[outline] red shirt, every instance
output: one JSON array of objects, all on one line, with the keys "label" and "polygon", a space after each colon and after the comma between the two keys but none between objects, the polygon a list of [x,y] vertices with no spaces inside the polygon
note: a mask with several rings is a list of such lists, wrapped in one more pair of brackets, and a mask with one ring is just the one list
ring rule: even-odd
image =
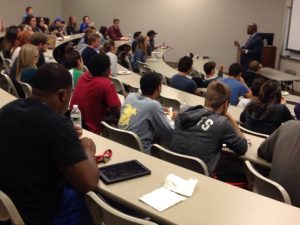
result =
[{"label": "red shirt", "polygon": [[73,94],[70,104],[70,109],[74,105],[78,105],[82,115],[82,119],[87,126],[88,130],[98,134],[100,133],[100,122],[105,118],[108,109],[120,106],[121,104],[114,86],[110,79],[106,77],[96,76],[98,77],[92,77],[89,72],[85,72],[79,79],[76,87]]},{"label": "red shirt", "polygon": [[112,40],[120,40],[123,36],[120,30],[120,28],[116,29],[112,24],[112,26],[108,28],[108,34]]}]

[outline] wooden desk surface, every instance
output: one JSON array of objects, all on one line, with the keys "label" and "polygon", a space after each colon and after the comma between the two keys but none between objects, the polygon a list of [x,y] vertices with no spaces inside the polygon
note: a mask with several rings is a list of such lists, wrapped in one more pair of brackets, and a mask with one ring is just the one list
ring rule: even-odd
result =
[{"label": "wooden desk surface", "polygon": [[1,88],[0,89],[0,108],[5,105],[12,101],[16,100],[17,98],[14,96],[10,94]]},{"label": "wooden desk surface", "polygon": [[[101,153],[109,147],[113,152],[112,160],[108,164],[116,163],[128,160],[136,159],[146,166],[152,171],[151,175],[111,185],[106,185],[101,181],[99,182],[98,191],[111,198],[119,201],[155,219],[161,224],[196,225],[194,224],[227,225],[239,225],[270,224],[274,225],[291,224],[299,224],[300,218],[300,209],[282,203],[227,184],[166,162],[116,143],[90,132],[84,131],[84,136],[88,136],[95,141],[97,148],[97,153]],[[171,173],[173,173],[185,179],[192,178],[197,178],[199,182],[192,197],[170,208],[163,212],[159,212],[138,200],[143,195],[152,191],[161,186],[166,176]]]},{"label": "wooden desk surface", "polygon": [[264,67],[257,73],[269,79],[280,81],[280,82],[285,81],[300,81],[300,76],[294,76],[290,74],[283,72],[272,68],[266,67]]}]

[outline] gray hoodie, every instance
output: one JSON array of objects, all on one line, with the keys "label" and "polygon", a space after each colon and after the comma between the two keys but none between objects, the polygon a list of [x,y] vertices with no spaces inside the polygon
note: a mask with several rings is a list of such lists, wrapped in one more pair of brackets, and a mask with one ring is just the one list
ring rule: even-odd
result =
[{"label": "gray hoodie", "polygon": [[238,154],[244,154],[247,150],[247,141],[238,135],[233,128],[228,118],[202,106],[198,106],[187,109],[185,112],[179,114],[175,122],[175,131],[174,131],[171,143],[171,149],[175,152],[200,158],[202,160],[206,163],[210,174],[214,171],[219,160],[223,143],[227,145],[232,150]]}]

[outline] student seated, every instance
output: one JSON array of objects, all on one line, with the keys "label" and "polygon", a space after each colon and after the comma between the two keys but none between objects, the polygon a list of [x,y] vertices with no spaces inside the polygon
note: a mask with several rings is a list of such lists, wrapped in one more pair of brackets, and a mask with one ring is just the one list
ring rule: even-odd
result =
[{"label": "student seated", "polygon": [[91,20],[89,16],[83,16],[83,20],[82,18],[83,21],[80,25],[79,31],[80,33],[84,33],[88,27],[93,26],[94,23]]},{"label": "student seated", "polygon": [[111,74],[112,76],[116,76],[117,74],[117,69],[118,59],[116,54],[117,48],[116,50],[115,42],[112,40],[108,40],[110,41],[105,42],[101,50],[101,53],[106,55],[109,56],[111,65]]},{"label": "student seated", "polygon": [[153,51],[161,47],[159,44],[159,46],[155,46],[155,36],[159,33],[157,33],[153,30],[151,30],[147,32],[147,38],[149,41],[149,45],[147,47],[147,53],[150,57],[152,53],[152,51]]},{"label": "student seated", "polygon": [[207,88],[208,85],[212,82],[217,80],[218,79],[223,77],[224,66],[222,64],[220,67],[217,76],[215,75],[216,71],[216,63],[212,61],[205,63],[203,67],[205,74],[204,79],[198,78],[199,79],[193,78],[193,79],[197,84],[198,87],[203,88]]},{"label": "student seated", "polygon": [[120,119],[118,125],[119,128],[128,130],[133,132],[137,134],[140,138],[142,142],[144,150],[147,154],[151,154],[150,150],[155,135],[159,136],[159,137],[168,142],[171,140],[173,130],[169,121],[161,105],[156,99],[160,96],[161,90],[161,85],[162,79],[160,74],[154,72],[150,72],[143,75],[140,80],[140,86],[142,94],[136,93],[130,93],[125,100],[121,110],[121,114]]},{"label": "student seated", "polygon": [[240,97],[240,98],[239,102],[237,106],[243,108],[244,108],[252,101],[257,101],[258,99],[259,93],[262,86],[265,82],[267,80],[260,78],[256,78],[253,82],[253,83],[250,88],[252,93],[252,96],[249,98]]},{"label": "student seated", "polygon": [[31,27],[32,31],[35,32],[37,31],[37,22],[36,17],[32,15],[28,15],[28,17],[27,15],[24,21],[24,24],[29,25],[27,26]]},{"label": "student seated", "polygon": [[45,21],[44,17],[37,17],[37,29],[36,31],[41,33],[48,34],[49,34],[49,30],[48,26],[45,22]]},{"label": "student seated", "polygon": [[110,66],[110,60],[107,55],[103,55],[95,54],[90,60],[87,66],[89,71],[83,74],[79,79],[71,100],[70,105],[71,109],[74,105],[78,105],[82,115],[82,119],[85,125],[88,130],[98,134],[101,132],[100,125],[101,121],[103,121],[108,114],[112,114],[117,121],[119,118],[121,104],[119,99],[115,88],[109,77],[111,73]]},{"label": "student seated", "polygon": [[101,46],[103,46],[105,42],[107,42],[109,40],[108,35],[108,28],[105,26],[101,26],[99,30],[99,31]]},{"label": "student seated", "polygon": [[187,56],[183,56],[179,61],[178,66],[179,74],[174,75],[171,80],[171,85],[172,87],[182,91],[188,92],[192,94],[193,94],[201,95],[201,91],[198,87],[197,89],[197,84],[192,79],[188,78],[190,71],[191,73],[193,62],[192,58],[191,58]]},{"label": "student seated", "polygon": [[77,84],[79,78],[84,72],[84,66],[83,61],[78,51],[76,51],[72,45],[68,45],[65,49],[65,53],[62,60],[62,64],[64,65],[66,69],[68,69],[71,74],[73,79],[72,80],[73,88],[75,88]]},{"label": "student seated", "polygon": [[248,68],[246,72],[242,74],[242,76],[246,84],[250,87],[252,86],[253,82],[256,78],[262,78],[262,79],[264,78],[257,73],[261,70],[261,66],[258,61],[254,60],[249,63]]},{"label": "student seated", "polygon": [[119,47],[117,51],[118,63],[124,67],[128,69],[131,69],[130,62],[129,56],[130,58],[131,56],[131,47],[129,45],[125,44]]},{"label": "student seated", "polygon": [[238,154],[244,154],[247,150],[247,142],[237,125],[227,111],[229,105],[230,95],[230,89],[225,85],[217,81],[213,81],[208,87],[205,97],[205,106],[198,106],[192,107],[183,112],[179,113],[175,121],[175,129],[171,143],[171,150],[178,153],[197,157],[204,161],[208,168],[209,174],[213,173],[217,165],[221,155],[222,144],[226,144],[229,148]]},{"label": "student seated", "polygon": [[258,100],[248,104],[240,116],[240,120],[243,124],[244,127],[255,132],[266,134],[270,135],[274,131],[283,123],[289,120],[292,120],[293,118],[288,108],[286,107],[284,98],[282,98],[281,93],[281,89],[279,81],[269,80],[263,84],[259,93]]},{"label": "student seated", "polygon": [[49,224],[49,225],[76,224],[93,225],[92,220],[84,202],[84,193],[95,190],[99,181],[99,171],[95,162],[95,144],[90,138],[80,138],[83,130],[74,126],[64,115],[68,107],[72,89],[72,79],[69,73],[61,64],[49,63],[40,67],[32,84],[32,97],[25,99],[18,99],[8,104],[0,109],[0,187],[14,202],[26,225]]},{"label": "student seated", "polygon": [[50,34],[55,35],[58,37],[63,37],[64,35],[64,21],[61,19],[63,18],[57,17],[50,26],[49,29]]},{"label": "student seated", "polygon": [[140,31],[138,31],[134,33],[133,38],[132,45],[131,43],[132,49],[132,53],[134,53],[136,51],[137,47],[137,42],[138,38],[142,36],[142,32]]},{"label": "student seated", "polygon": [[68,23],[67,28],[66,26],[66,31],[67,35],[73,35],[78,33],[79,31],[77,29],[77,24],[76,17],[74,16],[69,16]]},{"label": "student seated", "polygon": [[258,156],[272,163],[270,175],[270,179],[278,183],[283,186],[288,193],[290,197],[292,205],[300,208],[300,181],[297,179],[300,175],[300,166],[299,162],[300,154],[300,121],[288,121],[280,126],[278,129],[261,144],[258,150]]},{"label": "student seated", "polygon": [[137,48],[133,55],[132,61],[131,62],[133,71],[137,73],[139,73],[140,72],[138,62],[142,62],[145,63],[147,55],[146,40],[147,39],[143,36],[142,36],[138,38],[137,44]]},{"label": "student seated", "polygon": [[17,63],[16,74],[16,79],[17,81],[21,81],[29,84],[32,85],[32,83],[36,74],[36,70],[37,66],[36,65],[38,61],[39,56],[39,52],[37,47],[33,45],[29,44],[24,44],[26,45],[23,45],[20,51]]},{"label": "student seated", "polygon": [[117,18],[116,17],[113,21],[113,25],[108,28],[108,34],[110,38],[111,39],[115,41],[118,40],[128,40],[128,38],[123,36],[120,29],[120,20]]},{"label": "student seated", "polygon": [[84,49],[82,53],[82,58],[85,66],[86,65],[87,67],[90,58],[95,55],[98,54],[99,49],[100,45],[100,36],[98,34],[94,33],[93,33],[89,35],[87,39],[88,40],[87,42],[88,46]]},{"label": "student seated", "polygon": [[[84,35],[80,40],[78,43],[78,44],[76,48],[80,54],[81,55],[84,50],[88,45],[88,37],[92,34],[96,33],[96,31],[95,27],[91,26],[89,27],[85,30],[85,34]],[[100,44],[101,46],[101,43]]]},{"label": "student seated", "polygon": [[241,65],[237,63],[233,63],[229,68],[229,73],[228,78],[226,78],[220,79],[220,81],[227,85],[231,90],[231,95],[230,104],[236,106],[238,103],[240,97],[242,96],[245,98],[250,98],[252,94],[251,90],[248,87],[241,76],[242,74],[242,69]]}]

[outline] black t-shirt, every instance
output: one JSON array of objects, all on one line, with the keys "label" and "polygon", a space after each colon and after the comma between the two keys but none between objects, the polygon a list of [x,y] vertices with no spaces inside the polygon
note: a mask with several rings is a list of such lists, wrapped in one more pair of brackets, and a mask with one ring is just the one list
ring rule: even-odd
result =
[{"label": "black t-shirt", "polygon": [[45,225],[51,222],[57,210],[62,197],[64,185],[64,178],[59,168],[65,166],[71,165],[87,159],[87,157],[82,147],[70,120],[65,117],[55,113],[40,101],[29,98],[30,99],[20,99],[10,103],[0,110],[0,141],[1,145],[0,152],[0,189],[8,194],[16,205],[27,225]]}]

